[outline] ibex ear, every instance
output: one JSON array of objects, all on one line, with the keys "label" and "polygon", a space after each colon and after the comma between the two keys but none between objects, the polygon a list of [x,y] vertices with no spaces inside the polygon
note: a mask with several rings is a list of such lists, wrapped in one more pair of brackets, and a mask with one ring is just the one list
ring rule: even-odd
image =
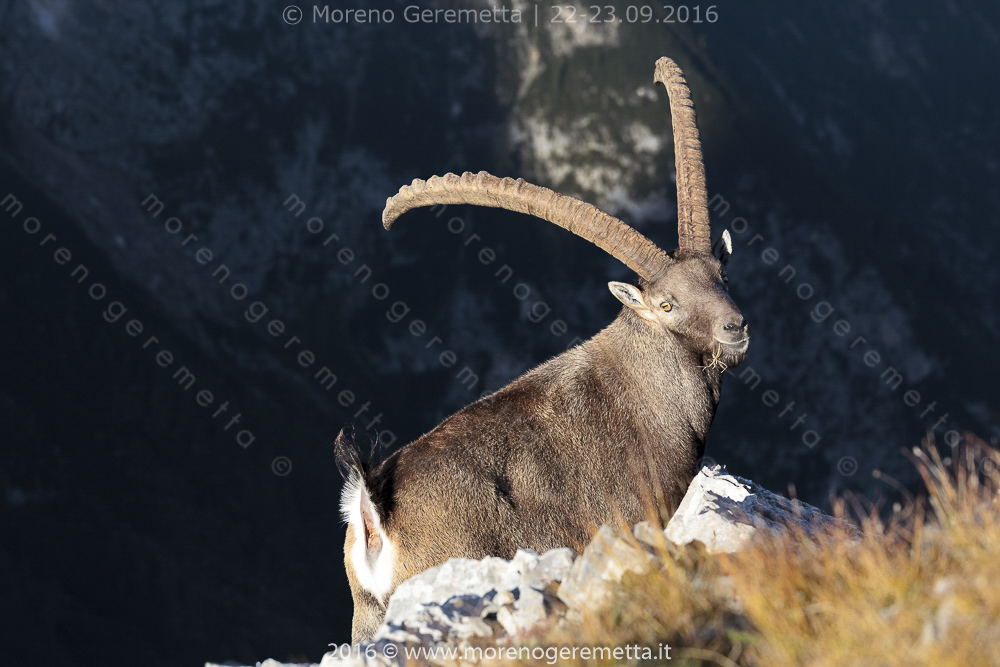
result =
[{"label": "ibex ear", "polygon": [[631,308],[641,316],[647,319],[653,319],[652,313],[646,304],[639,289],[632,285],[620,282],[609,282],[608,285],[611,292],[615,297],[625,305]]},{"label": "ibex ear", "polygon": [[716,241],[712,249],[713,255],[717,257],[723,265],[727,265],[729,256],[732,254],[732,242],[730,234],[727,228]]}]

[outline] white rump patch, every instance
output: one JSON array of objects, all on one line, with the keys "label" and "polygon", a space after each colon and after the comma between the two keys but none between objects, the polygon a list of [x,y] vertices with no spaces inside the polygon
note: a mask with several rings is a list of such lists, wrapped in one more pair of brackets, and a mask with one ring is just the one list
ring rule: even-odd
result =
[{"label": "white rump patch", "polygon": [[[340,508],[342,519],[354,533],[355,540],[349,557],[359,584],[385,605],[392,587],[395,556],[395,549],[381,525],[381,521],[370,496],[369,491],[360,475],[354,474],[346,483],[342,493]],[[369,542],[377,543],[374,549],[369,549]]]}]

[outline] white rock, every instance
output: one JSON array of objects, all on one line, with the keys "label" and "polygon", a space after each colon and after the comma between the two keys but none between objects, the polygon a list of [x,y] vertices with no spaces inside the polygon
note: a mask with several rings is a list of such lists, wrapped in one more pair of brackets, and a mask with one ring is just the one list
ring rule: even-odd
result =
[{"label": "white rock", "polygon": [[487,558],[482,560],[452,559],[443,564],[430,569],[402,583],[392,595],[387,610],[385,623],[398,625],[428,604],[444,604],[456,595],[484,596],[490,591],[512,591],[520,588],[533,587],[541,589],[553,581],[559,581],[568,572],[574,557],[574,551],[565,548],[552,550],[541,556],[531,550],[519,550],[511,561],[499,558]]},{"label": "white rock", "polygon": [[682,502],[666,527],[665,534],[670,541],[678,545],[684,545],[696,540],[704,544],[709,553],[730,553],[741,550],[757,531],[763,529],[776,530],[791,524],[797,524],[808,531],[818,521],[833,521],[816,508],[798,500],[790,500],[772,493],[754,482],[728,474],[722,466],[703,467],[692,482]]},{"label": "white rock", "polygon": [[644,573],[653,565],[654,560],[651,554],[627,541],[608,526],[602,526],[584,552],[573,564],[568,575],[559,588],[558,597],[571,608],[581,608],[602,603],[611,595],[614,586],[626,572]]},{"label": "white rock", "polygon": [[[371,641],[355,648],[348,659],[333,652],[324,656],[321,667],[352,665],[404,665],[406,656],[401,647],[446,645],[457,646],[495,642],[514,643],[536,633],[570,612],[574,614],[608,600],[626,572],[643,573],[654,567],[663,537],[680,546],[696,541],[703,543],[710,553],[730,553],[743,548],[756,532],[796,525],[809,531],[820,524],[835,521],[812,506],[778,496],[752,482],[726,473],[720,466],[704,467],[692,482],[685,497],[663,533],[647,521],[635,525],[629,537],[603,525],[579,558],[571,549],[555,549],[541,555],[529,550],[519,550],[511,561],[498,558],[450,560],[402,583],[390,598],[385,621]],[[740,604],[732,593],[731,582],[721,579],[710,582],[719,596],[732,598],[729,607],[738,611]],[[944,612],[924,634],[932,641],[946,632],[950,617]],[[260,667],[283,667],[271,660]]]}]

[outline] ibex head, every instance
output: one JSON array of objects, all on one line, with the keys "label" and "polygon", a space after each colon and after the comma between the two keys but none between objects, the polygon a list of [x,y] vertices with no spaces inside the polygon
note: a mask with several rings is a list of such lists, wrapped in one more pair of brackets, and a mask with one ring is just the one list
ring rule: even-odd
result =
[{"label": "ibex head", "polygon": [[726,230],[712,248],[705,174],[693,103],[681,69],[667,57],[656,62],[654,81],[665,85],[670,101],[676,159],[679,247],[670,255],[620,220],[587,203],[517,179],[500,179],[485,172],[433,177],[427,181],[417,179],[387,200],[382,224],[389,230],[398,217],[410,209],[438,204],[476,204],[522,212],[550,221],[598,245],[637,273],[641,279],[638,286],[617,282],[608,284],[613,294],[640,317],[645,326],[656,327],[675,336],[683,347],[730,367],[744,361],[751,334],[747,322],[729,297],[725,268],[733,246]]},{"label": "ibex head", "polygon": [[728,232],[724,232],[712,253],[674,253],[674,260],[667,264],[661,275],[651,282],[643,281],[637,286],[620,282],[608,283],[612,294],[639,316],[644,324],[674,334],[683,347],[724,365],[723,368],[737,365],[745,359],[750,337],[750,327],[729,296],[725,268],[731,245]]}]

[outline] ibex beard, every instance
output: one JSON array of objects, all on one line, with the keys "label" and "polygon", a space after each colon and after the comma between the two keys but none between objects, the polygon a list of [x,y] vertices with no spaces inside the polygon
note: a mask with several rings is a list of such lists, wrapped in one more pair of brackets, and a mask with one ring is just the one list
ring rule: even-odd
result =
[{"label": "ibex beard", "polygon": [[500,179],[483,172],[416,180],[387,201],[382,223],[388,230],[408,209],[439,204],[472,204],[504,208],[542,218],[598,245],[638,274],[638,283],[609,282],[610,291],[624,306],[618,317],[596,336],[529,371],[500,390],[469,405],[421,437],[377,463],[362,460],[354,443],[342,433],[337,440],[337,459],[346,480],[341,509],[347,528],[345,563],[354,601],[353,642],[371,639],[382,621],[392,592],[406,579],[451,558],[513,557],[519,547],[543,551],[565,545],[581,552],[601,523],[634,523],[651,516],[664,520],[676,509],[694,475],[719,401],[723,371],[744,361],[750,340],[750,327],[728,294],[727,263],[733,247],[727,230],[712,245],[703,164],[691,95],[679,67],[663,57],[656,64],[654,80],[667,88],[672,113],[677,174],[679,247],[669,254],[627,224],[588,204],[520,180]]}]

